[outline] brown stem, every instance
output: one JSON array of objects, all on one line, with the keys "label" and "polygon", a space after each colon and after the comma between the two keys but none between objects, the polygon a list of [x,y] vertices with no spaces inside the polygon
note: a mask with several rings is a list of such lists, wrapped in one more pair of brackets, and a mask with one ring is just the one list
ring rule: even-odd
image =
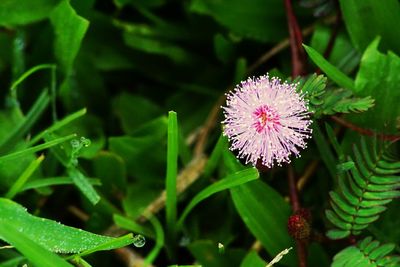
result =
[{"label": "brown stem", "polygon": [[332,115],[331,117],[334,121],[343,126],[359,133],[363,135],[372,136],[376,136],[381,139],[383,140],[394,141],[400,140],[400,135],[388,135],[374,132],[374,131],[360,127],[340,117]]},{"label": "brown stem", "polygon": [[290,200],[293,212],[294,213],[295,213],[300,210],[301,206],[299,200],[295,177],[293,168],[290,164],[288,167],[288,176],[289,194]]},{"label": "brown stem", "polygon": [[[294,171],[292,166],[290,165],[289,164],[288,171],[288,176],[289,192],[290,200],[292,207],[293,213],[294,213],[298,212],[301,208],[301,206],[299,200]],[[298,259],[299,267],[306,267],[307,265],[307,245],[304,241],[300,240],[296,240],[296,244]]]},{"label": "brown stem", "polygon": [[287,18],[288,22],[289,34],[289,38],[292,57],[292,76],[295,77],[302,75],[306,73],[305,68],[305,53],[302,46],[303,41],[302,34],[295,15],[293,9],[291,0],[284,0]]}]

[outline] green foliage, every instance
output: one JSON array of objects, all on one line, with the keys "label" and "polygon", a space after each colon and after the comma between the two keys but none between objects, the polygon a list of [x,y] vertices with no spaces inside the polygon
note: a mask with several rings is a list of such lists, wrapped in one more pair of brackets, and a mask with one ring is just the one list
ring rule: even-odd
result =
[{"label": "green foliage", "polygon": [[[151,266],[220,266],[264,267],[280,252],[293,247],[275,266],[299,266],[296,243],[287,231],[288,216],[292,213],[287,179],[288,165],[266,169],[247,166],[236,158],[237,151],[230,151],[228,139],[221,134],[221,107],[226,92],[248,77],[267,74],[289,81],[296,60],[292,60],[293,45],[288,34],[297,32],[282,0],[201,0],[179,1],[155,0],[1,0],[0,5],[0,78],[0,136],[0,224],[0,266],[109,266],[130,265],[120,254],[131,254],[133,244],[136,263]],[[365,230],[372,236],[346,248],[345,242],[307,242],[307,267],[328,266],[333,259],[333,266],[399,266],[398,256],[389,255],[394,245],[381,245],[378,241],[400,243],[398,196],[400,187],[399,142],[381,146],[364,140],[363,134],[376,135],[377,139],[396,140],[400,130],[399,87],[399,3],[395,0],[340,0],[337,6],[334,1],[292,0],[294,14],[303,34],[304,48],[311,64],[302,61],[306,75],[294,79],[308,104],[314,134],[299,158],[291,158],[299,192],[299,202],[312,213],[312,239],[328,229],[328,237],[358,239]],[[116,253],[103,252],[125,247]],[[341,13],[340,21],[333,17]],[[326,134],[321,128],[325,122]]]},{"label": "green foliage", "polygon": [[351,38],[356,48],[363,51],[377,35],[382,37],[385,49],[393,50],[398,53],[400,52],[399,47],[400,43],[398,38],[400,31],[397,27],[393,27],[400,19],[400,5],[398,1],[394,0],[385,0],[383,4],[373,0],[359,1],[361,0],[340,0],[341,9],[343,13],[345,23]]},{"label": "green foliage", "polygon": [[382,244],[378,241],[369,236],[360,241],[354,246],[350,246],[344,249],[335,255],[333,259],[332,267],[336,267],[345,266],[354,267],[358,266],[363,267],[373,267],[383,266],[387,267],[392,266],[399,266],[400,262],[400,256],[396,255],[387,255],[395,249],[395,244]]},{"label": "green foliage", "polygon": [[316,118],[322,115],[332,115],[336,113],[357,113],[366,111],[374,106],[374,100],[369,96],[362,98],[353,97],[353,93],[351,90],[339,88],[326,90],[326,85],[327,79],[322,75],[313,74],[306,79],[302,78],[294,80],[300,83],[297,90],[303,93],[309,102],[309,108]]},{"label": "green foliage", "polygon": [[[106,236],[102,236],[71,227],[66,226],[51,220],[37,217],[28,213],[25,208],[14,202],[6,199],[0,199],[0,209],[2,216],[0,222],[6,225],[12,223],[12,228],[19,232],[26,238],[38,244],[42,247],[49,251],[60,253],[79,253],[88,250],[96,249],[97,250],[107,250],[123,246],[133,242],[133,238],[130,238],[130,241],[123,244],[116,242],[111,242],[116,239]],[[13,243],[14,238],[9,238],[9,235],[4,235],[0,233],[1,239],[7,242]],[[101,246],[105,244],[105,248]]]},{"label": "green foliage", "polygon": [[338,180],[339,186],[337,190],[330,192],[331,204],[332,209],[326,211],[327,218],[335,227],[335,229],[328,231],[327,235],[333,239],[337,239],[346,237],[350,235],[358,235],[373,222],[379,219],[380,214],[386,210],[386,205],[391,202],[394,198],[400,197],[400,192],[398,189],[400,186],[400,176],[396,175],[400,170],[400,162],[395,158],[388,156],[389,146],[378,147],[377,143],[368,144],[363,137],[360,146],[353,146],[353,156],[348,156],[346,160],[350,163],[354,163],[354,167],[347,171],[346,179],[343,177]]}]

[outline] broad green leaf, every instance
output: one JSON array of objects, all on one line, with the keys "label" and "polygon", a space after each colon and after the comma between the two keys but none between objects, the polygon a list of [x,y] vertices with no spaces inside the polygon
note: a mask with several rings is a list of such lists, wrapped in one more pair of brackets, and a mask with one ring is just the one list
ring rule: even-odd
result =
[{"label": "broad green leaf", "polygon": [[314,63],[332,80],[340,86],[344,88],[352,90],[354,92],[355,88],[353,80],[351,79],[338,69],[329,62],[320,54],[317,51],[311,47],[307,46],[303,44],[304,47],[307,53]]},{"label": "broad green leaf", "polygon": [[[47,250],[43,244],[38,244],[35,239],[16,225],[15,221],[5,220],[2,218],[0,221],[0,238],[5,241],[14,246],[18,250],[36,266],[49,267],[69,267],[73,266],[65,261],[60,257],[53,253]],[[0,210],[3,211],[1,206],[0,205]],[[0,201],[1,205],[3,204],[1,200]]]},{"label": "broad green leaf", "polygon": [[[10,200],[6,199],[0,199],[0,212],[2,215],[0,218],[0,223],[12,223],[13,226],[17,231],[33,241],[37,244],[42,246],[48,250],[59,253],[76,253],[95,248],[105,243],[111,242],[115,238],[95,234],[71,227],[63,225],[55,221],[34,216],[28,213],[25,208]],[[111,246],[106,249],[113,249],[121,246]],[[2,236],[2,239],[8,241],[7,237]]]},{"label": "broad green leaf", "polygon": [[400,71],[400,57],[392,52],[385,54],[378,51],[378,46],[381,40],[377,38],[367,48],[362,57],[360,69],[357,75],[355,82],[356,95],[361,97],[370,96],[375,99],[375,107],[365,113],[352,117],[356,123],[366,127],[371,128],[388,133],[396,133],[396,122],[400,114],[400,110],[398,102],[400,98],[400,90],[397,89],[400,82],[400,77],[398,74]]},{"label": "broad green leaf", "polygon": [[222,0],[218,1],[210,0],[192,0],[190,10],[193,12],[212,16],[215,20],[230,30],[234,33],[244,37],[250,38],[266,42],[279,41],[287,36],[287,32],[286,27],[279,27],[276,25],[286,25],[286,17],[284,11],[284,2],[277,0],[264,1],[262,0],[248,0],[244,5],[242,0]]},{"label": "broad green leaf", "polygon": [[205,199],[214,194],[223,190],[230,189],[243,184],[257,179],[259,175],[258,171],[254,168],[249,168],[244,170],[243,170],[230,175],[207,187],[197,194],[191,201],[184,210],[178,222],[178,226],[181,227],[186,217],[195,206]]},{"label": "broad green leaf", "polygon": [[[291,212],[288,203],[284,201],[283,197],[270,186],[260,181],[253,181],[253,182],[238,186],[230,190],[234,203],[239,214],[244,222],[255,237],[261,242],[263,246],[271,256],[275,256],[285,248],[294,247],[293,241],[289,235],[286,227],[288,218]],[[290,253],[284,257],[280,263],[289,266],[296,266],[296,257],[295,253]]]},{"label": "broad green leaf", "polygon": [[115,194],[121,194],[126,192],[127,180],[126,167],[123,159],[114,153],[107,151],[100,151],[92,160],[94,172],[95,177],[100,178],[103,186],[99,189],[108,196],[115,196]]},{"label": "broad green leaf", "polygon": [[59,0],[34,0],[24,1],[6,0],[2,0],[0,3],[0,25],[5,26],[11,26],[22,25],[32,23],[44,19],[48,17],[50,11],[54,8],[58,1]]},{"label": "broad green leaf", "polygon": [[240,267],[265,267],[267,264],[257,253],[256,251],[252,251],[248,253],[241,263]]},{"label": "broad green leaf", "polygon": [[400,54],[400,41],[398,37],[400,34],[400,29],[396,26],[400,20],[400,3],[396,0],[386,0],[382,1],[368,0],[340,0],[340,4],[346,27],[353,42],[357,49],[361,52],[378,36],[382,36],[382,44],[385,50],[392,50]]},{"label": "broad green leaf", "polygon": [[[155,120],[163,113],[160,107],[148,99],[140,96],[126,93],[122,93],[113,99],[112,103],[114,112],[120,120],[121,125],[123,129],[126,134],[131,134],[135,132],[141,126],[146,123],[150,123],[150,121],[154,121],[156,125],[161,122]],[[166,126],[166,118],[164,117],[159,118],[164,121]],[[133,113],[136,116],[132,116]]]},{"label": "broad green leaf", "polygon": [[160,39],[152,38],[129,32],[125,31],[123,34],[124,42],[125,40],[126,45],[130,47],[146,53],[164,56],[172,60],[176,64],[188,64],[197,57],[196,56],[184,48],[172,42]]},{"label": "broad green leaf", "polygon": [[55,40],[54,45],[55,55],[59,62],[63,71],[68,74],[70,73],[76,56],[80,48],[82,40],[89,26],[89,22],[85,19],[76,14],[75,10],[71,6],[68,0],[62,0],[62,2],[51,12],[50,19],[54,29],[55,35]]}]

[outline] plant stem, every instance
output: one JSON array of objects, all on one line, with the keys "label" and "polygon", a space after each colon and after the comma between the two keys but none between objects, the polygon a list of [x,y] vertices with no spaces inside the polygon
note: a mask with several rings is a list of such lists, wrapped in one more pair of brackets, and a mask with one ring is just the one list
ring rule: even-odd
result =
[{"label": "plant stem", "polygon": [[300,75],[304,75],[306,73],[305,68],[305,53],[302,47],[303,40],[302,38],[302,34],[295,15],[293,9],[291,0],[285,0],[285,7],[287,16],[289,32],[289,37],[292,59],[292,77],[296,77]]},{"label": "plant stem", "polygon": [[[301,205],[299,201],[298,193],[295,176],[293,168],[290,164],[288,170],[288,174],[289,194],[290,200],[292,207],[293,213],[297,212],[301,209]],[[305,241],[301,240],[296,240],[296,244],[298,259],[299,267],[306,267],[307,265],[307,245]]]},{"label": "plant stem", "polygon": [[400,135],[388,135],[374,132],[374,131],[360,127],[340,117],[332,115],[331,117],[334,121],[343,126],[359,133],[363,135],[371,136],[375,136],[375,135],[379,138],[383,140],[394,141],[400,140]]}]

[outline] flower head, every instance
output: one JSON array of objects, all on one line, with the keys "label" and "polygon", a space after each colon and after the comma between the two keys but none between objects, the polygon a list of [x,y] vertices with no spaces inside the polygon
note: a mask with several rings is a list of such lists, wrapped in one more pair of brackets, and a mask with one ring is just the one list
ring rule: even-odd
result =
[{"label": "flower head", "polygon": [[271,78],[268,75],[257,78],[250,78],[242,82],[232,91],[227,94],[227,100],[226,107],[222,107],[224,111],[225,119],[222,123],[224,124],[224,128],[223,132],[231,142],[230,150],[238,150],[238,157],[246,159],[246,163],[250,162],[255,166],[259,159],[264,166],[272,167],[275,162],[279,165],[283,162],[290,162],[289,156],[292,154],[299,156],[299,148],[305,148],[306,144],[305,139],[310,138],[311,131],[310,126],[311,122],[307,108],[307,104],[302,95],[296,92],[296,84],[281,83],[280,79],[276,78]]}]

